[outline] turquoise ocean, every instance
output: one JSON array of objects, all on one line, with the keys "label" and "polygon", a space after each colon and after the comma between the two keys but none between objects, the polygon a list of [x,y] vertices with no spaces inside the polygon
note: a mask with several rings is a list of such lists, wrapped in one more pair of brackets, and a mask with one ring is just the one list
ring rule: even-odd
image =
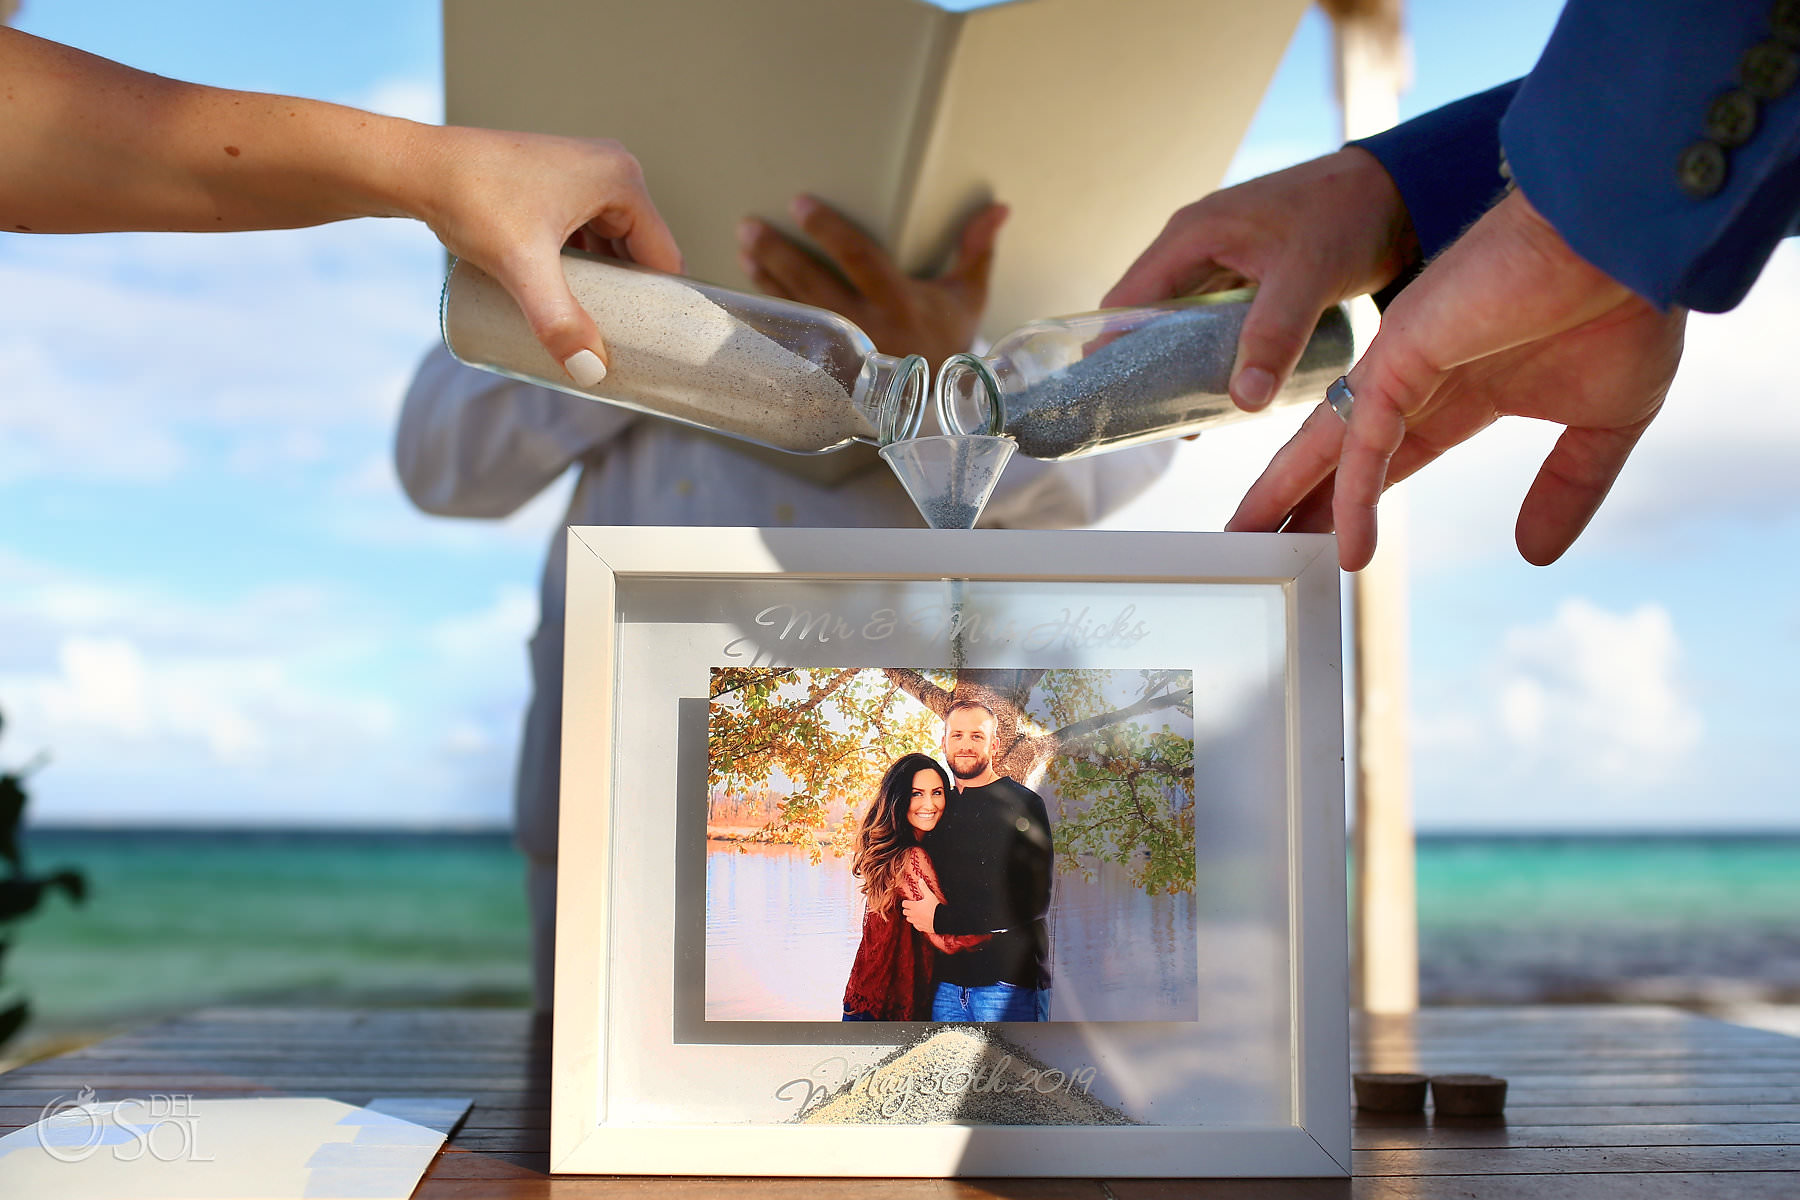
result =
[{"label": "turquoise ocean", "polygon": [[[37,829],[26,837],[30,863],[38,872],[73,865],[88,874],[93,894],[81,908],[52,896],[38,916],[21,924],[3,970],[8,989],[33,999],[38,1037],[110,1029],[202,1004],[523,1005],[529,999],[527,929],[522,862],[504,834],[317,832],[84,831]],[[1753,836],[1535,837],[1423,836],[1418,844],[1422,992],[1427,1003],[1661,1001],[1701,1006],[1736,1000],[1800,1004],[1800,835]]]}]

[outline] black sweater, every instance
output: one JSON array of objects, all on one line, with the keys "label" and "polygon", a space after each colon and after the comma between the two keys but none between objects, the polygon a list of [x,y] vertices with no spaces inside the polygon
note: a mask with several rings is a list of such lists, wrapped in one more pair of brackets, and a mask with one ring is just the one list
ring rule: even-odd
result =
[{"label": "black sweater", "polygon": [[1049,940],[1047,923],[1053,863],[1050,823],[1044,803],[1035,792],[1003,776],[986,786],[961,788],[947,803],[943,817],[926,844],[947,901],[936,910],[934,928],[939,935],[995,933],[988,943],[971,951],[936,956],[935,979],[966,988],[1004,982],[1035,988],[1049,987]]}]

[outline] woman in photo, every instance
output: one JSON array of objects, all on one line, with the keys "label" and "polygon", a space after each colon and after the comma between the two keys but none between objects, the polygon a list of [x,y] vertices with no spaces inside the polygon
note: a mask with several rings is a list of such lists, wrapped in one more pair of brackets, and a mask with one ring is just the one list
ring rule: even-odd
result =
[{"label": "woman in photo", "polygon": [[937,825],[953,792],[947,771],[929,755],[914,753],[903,756],[888,769],[859,829],[852,873],[861,879],[866,902],[862,934],[843,1000],[845,1021],[910,1021],[930,1019],[934,953],[957,953],[985,943],[991,935],[951,936],[918,933],[901,915],[902,901],[923,899],[928,893],[940,903],[945,901],[923,840]]}]

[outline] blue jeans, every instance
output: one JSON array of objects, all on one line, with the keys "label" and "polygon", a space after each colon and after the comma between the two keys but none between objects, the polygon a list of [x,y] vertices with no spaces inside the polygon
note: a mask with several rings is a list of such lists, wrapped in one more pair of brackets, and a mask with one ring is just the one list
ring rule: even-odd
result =
[{"label": "blue jeans", "polygon": [[1048,1020],[1049,990],[1029,988],[1002,982],[989,985],[965,987],[942,981],[935,989],[930,1020],[938,1022],[1024,1022]]}]

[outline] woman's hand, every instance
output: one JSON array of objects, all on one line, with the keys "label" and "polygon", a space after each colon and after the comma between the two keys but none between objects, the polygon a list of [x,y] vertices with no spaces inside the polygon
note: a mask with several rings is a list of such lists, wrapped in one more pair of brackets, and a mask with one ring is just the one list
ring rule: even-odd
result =
[{"label": "woman's hand", "polygon": [[933,364],[969,349],[985,310],[996,240],[1009,211],[1004,205],[991,204],[970,218],[962,230],[951,266],[935,278],[913,278],[902,272],[886,250],[836,210],[811,196],[796,197],[790,209],[792,217],[828,256],[836,272],[764,221],[749,217],[739,225],[740,265],[758,288],[771,295],[839,312],[863,329],[882,352],[891,355],[920,354]]},{"label": "woman's hand", "polygon": [[1384,287],[1418,256],[1409,216],[1390,175],[1368,151],[1349,148],[1212,194],[1176,212],[1162,232],[1101,301],[1103,307],[1143,305],[1191,294],[1259,284],[1242,330],[1229,390],[1238,407],[1255,412],[1268,404],[1286,382],[1326,307]]},{"label": "woman's hand", "polygon": [[605,349],[596,324],[568,290],[559,256],[566,243],[673,273],[683,268],[673,236],[651,202],[638,162],[616,142],[451,127],[429,130],[438,182],[418,197],[412,214],[422,218],[450,251],[482,268],[504,286],[521,308],[537,338],[578,383],[589,387],[604,376]]},{"label": "woman's hand", "polygon": [[1504,415],[1523,415],[1557,422],[1567,428],[1542,466],[1520,509],[1515,538],[1523,558],[1540,566],[1556,560],[1584,529],[1666,396],[1683,348],[1685,310],[1663,313],[1576,255],[1519,191],[1498,204],[1425,270],[1386,310],[1380,332],[1348,376],[1355,403],[1348,423],[1321,404],[1246,494],[1228,530],[1338,531],[1341,566],[1358,570],[1372,558],[1376,542],[1375,510],[1381,492]]}]

